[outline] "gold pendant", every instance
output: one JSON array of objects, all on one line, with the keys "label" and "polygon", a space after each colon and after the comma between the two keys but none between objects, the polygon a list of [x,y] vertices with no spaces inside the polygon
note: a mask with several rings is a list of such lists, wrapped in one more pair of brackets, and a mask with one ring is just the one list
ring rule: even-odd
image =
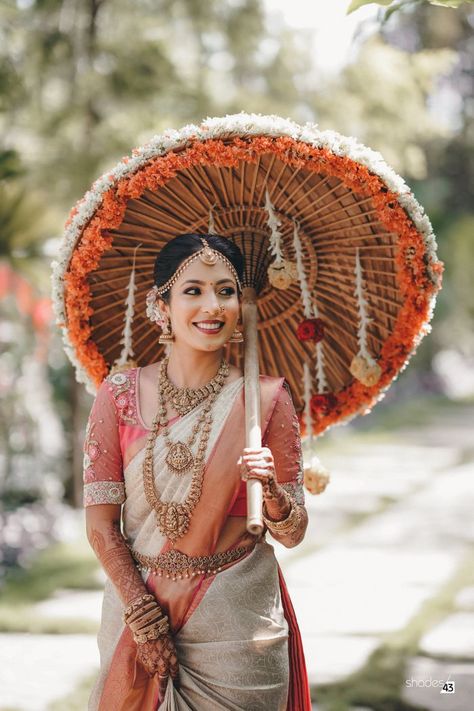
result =
[{"label": "gold pendant", "polygon": [[165,460],[166,463],[173,473],[179,476],[186,473],[194,463],[194,457],[190,449],[185,443],[178,441],[171,446]]},{"label": "gold pendant", "polygon": [[158,524],[161,532],[173,542],[184,535],[188,530],[190,522],[190,514],[184,505],[170,502],[168,503],[162,503],[158,512]]}]

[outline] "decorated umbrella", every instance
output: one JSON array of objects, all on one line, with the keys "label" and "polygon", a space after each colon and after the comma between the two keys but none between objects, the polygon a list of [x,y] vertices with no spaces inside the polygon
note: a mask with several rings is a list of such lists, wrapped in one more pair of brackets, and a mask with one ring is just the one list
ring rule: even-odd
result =
[{"label": "decorated umbrella", "polygon": [[[58,324],[62,327],[65,348],[76,369],[76,376],[92,394],[110,370],[136,364],[141,366],[160,359],[164,352],[146,315],[146,295],[153,284],[153,263],[162,246],[180,232],[217,233],[237,243],[246,259],[242,311],[245,345],[228,344],[227,360],[244,368],[247,446],[260,446],[258,374],[284,375],[290,385],[303,436],[312,437],[359,414],[367,414],[404,367],[428,328],[443,272],[430,222],[403,180],[376,153],[354,140],[331,131],[319,131],[314,123],[301,126],[280,117],[241,113],[162,133],[134,151],[96,181],[69,215],[58,261],[53,262],[53,296]],[[249,481],[249,530],[261,527],[261,486]]]}]

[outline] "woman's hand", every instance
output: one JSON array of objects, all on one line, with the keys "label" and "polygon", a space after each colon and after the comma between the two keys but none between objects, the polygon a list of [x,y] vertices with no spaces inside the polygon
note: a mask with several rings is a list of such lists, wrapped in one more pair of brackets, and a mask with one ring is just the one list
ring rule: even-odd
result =
[{"label": "woman's hand", "polygon": [[140,662],[150,677],[157,673],[159,678],[160,696],[163,697],[166,691],[169,676],[173,677],[175,684],[178,678],[179,667],[175,645],[171,635],[167,634],[157,639],[137,644],[137,655]]},{"label": "woman's hand", "polygon": [[272,497],[276,494],[278,487],[276,480],[275,466],[272,451],[267,447],[262,447],[258,448],[244,448],[242,456],[239,460],[241,469],[241,476],[242,480],[255,479],[261,481],[262,484],[264,497]]}]

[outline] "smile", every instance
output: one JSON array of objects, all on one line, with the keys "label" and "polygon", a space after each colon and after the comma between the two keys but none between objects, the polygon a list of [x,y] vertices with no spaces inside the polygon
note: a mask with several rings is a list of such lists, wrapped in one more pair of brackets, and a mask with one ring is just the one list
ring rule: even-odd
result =
[{"label": "smile", "polygon": [[200,332],[210,334],[214,334],[219,332],[222,328],[224,326],[224,322],[220,321],[201,321],[203,322],[192,323]]}]

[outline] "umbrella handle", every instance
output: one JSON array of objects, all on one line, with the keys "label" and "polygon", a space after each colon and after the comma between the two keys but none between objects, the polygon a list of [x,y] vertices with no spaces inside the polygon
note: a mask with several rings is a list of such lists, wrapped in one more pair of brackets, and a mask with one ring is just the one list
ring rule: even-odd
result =
[{"label": "umbrella handle", "polygon": [[[260,394],[257,327],[257,299],[256,290],[251,287],[244,287],[242,294],[242,316],[244,335],[245,424],[246,442],[246,447],[261,447],[262,443],[260,420]],[[247,492],[247,531],[254,535],[259,535],[263,530],[262,510],[263,502],[263,491],[261,482],[256,480],[248,480],[246,488]]]}]

